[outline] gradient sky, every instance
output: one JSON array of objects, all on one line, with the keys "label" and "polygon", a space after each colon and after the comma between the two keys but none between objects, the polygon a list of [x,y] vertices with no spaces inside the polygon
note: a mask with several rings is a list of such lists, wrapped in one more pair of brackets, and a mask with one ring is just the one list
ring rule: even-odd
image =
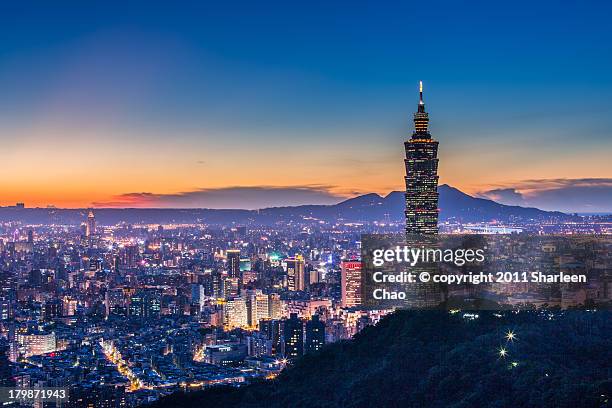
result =
[{"label": "gradient sky", "polygon": [[0,206],[24,200],[28,206],[165,206],[254,208],[271,205],[336,202],[343,197],[365,192],[385,193],[403,188],[403,141],[412,131],[411,116],[416,107],[418,80],[423,80],[433,136],[440,141],[440,180],[472,194],[549,209],[612,211],[612,42],[611,2],[494,2],[462,1],[376,2],[219,2],[215,5],[181,2],[17,2],[0,6]]}]

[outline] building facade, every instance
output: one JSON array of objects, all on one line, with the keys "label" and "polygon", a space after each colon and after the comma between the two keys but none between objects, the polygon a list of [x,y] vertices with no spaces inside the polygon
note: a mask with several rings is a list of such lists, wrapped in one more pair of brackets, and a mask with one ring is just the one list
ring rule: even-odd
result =
[{"label": "building facade", "polygon": [[362,266],[360,261],[343,261],[341,264],[341,297],[342,307],[356,307],[361,305],[361,270]]},{"label": "building facade", "polygon": [[305,262],[303,256],[297,255],[292,258],[288,258],[285,260],[287,267],[287,286],[290,291],[303,291],[305,288]]}]

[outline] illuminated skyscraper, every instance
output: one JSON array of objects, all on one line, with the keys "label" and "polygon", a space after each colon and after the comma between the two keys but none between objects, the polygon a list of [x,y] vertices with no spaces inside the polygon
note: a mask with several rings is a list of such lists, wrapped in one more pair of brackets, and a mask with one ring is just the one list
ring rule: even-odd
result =
[{"label": "illuminated skyscraper", "polygon": [[413,115],[415,128],[411,138],[404,143],[406,155],[405,163],[406,171],[405,181],[406,185],[406,207],[405,211],[406,221],[406,234],[438,234],[438,193],[437,189],[438,183],[438,160],[437,156],[438,142],[431,138],[428,128],[429,119],[423,100],[423,86],[420,82],[420,99],[417,112]]},{"label": "illuminated skyscraper", "polygon": [[267,294],[261,293],[261,290],[248,290],[246,294],[247,310],[247,323],[249,327],[258,327],[259,321],[261,319],[265,319],[269,318],[269,298]]},{"label": "illuminated skyscraper", "polygon": [[228,299],[224,305],[224,312],[225,326],[229,329],[240,327],[247,327],[248,323],[248,318],[247,303],[245,299],[239,297],[235,297],[237,298]]},{"label": "illuminated skyscraper", "polygon": [[343,261],[341,264],[341,299],[343,307],[355,307],[361,305],[361,261]]},{"label": "illuminated skyscraper", "polygon": [[228,270],[228,274],[230,278],[240,278],[240,249],[230,249],[226,251],[227,266]]},{"label": "illuminated skyscraper", "polygon": [[84,234],[88,237],[95,235],[96,228],[96,224],[95,217],[93,211],[94,210],[89,210],[86,223],[86,234]]},{"label": "illuminated skyscraper", "polygon": [[287,286],[290,291],[303,291],[305,288],[305,274],[304,276],[305,267],[304,258],[299,255],[292,258],[288,258],[285,260],[287,267]]},{"label": "illuminated skyscraper", "polygon": [[129,311],[129,315],[133,317],[148,318],[160,316],[161,308],[161,297],[155,292],[148,290],[138,290],[130,297]]},{"label": "illuminated skyscraper", "polygon": [[275,293],[269,295],[269,300],[268,304],[269,308],[268,314],[271,319],[280,319],[282,316],[282,303],[279,295]]},{"label": "illuminated skyscraper", "polygon": [[[417,246],[425,245],[430,248],[436,245],[436,238],[438,231],[438,203],[439,195],[437,190],[438,182],[438,142],[432,138],[428,128],[429,118],[423,100],[423,85],[420,81],[420,97],[417,111],[414,115],[414,123],[415,129],[411,138],[404,143],[406,155],[405,163],[406,171],[405,181],[406,185],[406,207],[405,211],[406,221],[406,239],[408,246]],[[406,291],[407,295],[406,306],[410,307],[427,308],[437,306],[442,299],[439,285],[431,282],[417,282],[407,286]],[[416,276],[425,271],[431,275],[438,274],[437,265],[432,264],[428,265],[421,265],[410,269]]]}]

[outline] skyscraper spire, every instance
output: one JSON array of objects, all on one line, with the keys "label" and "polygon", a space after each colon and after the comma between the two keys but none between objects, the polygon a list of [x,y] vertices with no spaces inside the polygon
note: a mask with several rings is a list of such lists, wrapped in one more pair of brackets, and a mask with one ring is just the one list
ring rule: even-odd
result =
[{"label": "skyscraper spire", "polygon": [[425,111],[425,106],[423,100],[423,84],[421,80],[419,83],[419,102],[417,111],[414,116],[415,131],[412,138],[429,138],[428,125],[429,120],[428,115]]},{"label": "skyscraper spire", "polygon": [[423,98],[423,82],[421,81],[419,81],[420,99],[419,105],[424,105]]}]

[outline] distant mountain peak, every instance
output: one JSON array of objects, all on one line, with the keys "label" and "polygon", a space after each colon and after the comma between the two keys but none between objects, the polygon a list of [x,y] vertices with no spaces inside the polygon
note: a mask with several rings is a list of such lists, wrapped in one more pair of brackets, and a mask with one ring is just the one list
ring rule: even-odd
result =
[{"label": "distant mountain peak", "polygon": [[[312,219],[333,223],[342,220],[346,222],[358,222],[389,221],[400,222],[404,220],[405,200],[404,191],[393,191],[383,197],[375,192],[351,198],[334,205],[306,205],[291,207],[276,207],[259,210],[177,209],[136,209],[102,208],[96,210],[96,218],[102,225],[113,225],[119,222],[137,223],[192,222],[201,222],[213,224],[272,224],[282,221],[301,221]],[[550,212],[537,209],[505,205],[486,199],[473,197],[451,186],[444,184],[438,187],[439,196],[440,221],[455,220],[466,222],[485,222],[493,220],[505,222],[519,220],[548,220],[553,217],[560,219],[570,219],[571,216],[558,212]],[[0,222],[20,221],[31,224],[57,223],[80,224],[83,220],[83,209],[58,209],[38,208],[19,210],[9,207],[2,207],[0,211]]]},{"label": "distant mountain peak", "polygon": [[384,201],[383,197],[376,193],[370,193],[361,195],[348,199],[335,205],[338,206],[344,207],[349,206],[372,205],[380,204]]}]

